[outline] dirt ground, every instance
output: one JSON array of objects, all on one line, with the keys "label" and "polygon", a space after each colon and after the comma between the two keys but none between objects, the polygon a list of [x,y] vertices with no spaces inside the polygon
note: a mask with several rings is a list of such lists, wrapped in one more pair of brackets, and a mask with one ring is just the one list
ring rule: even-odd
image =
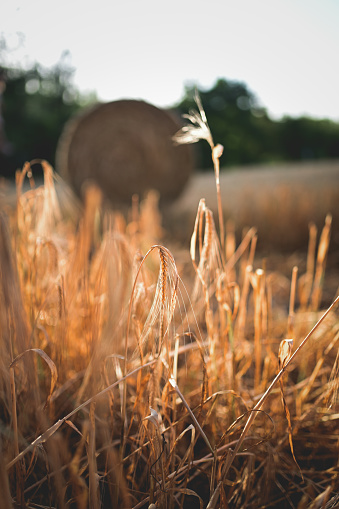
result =
[{"label": "dirt ground", "polygon": [[[308,225],[312,221],[321,229],[328,213],[332,214],[332,237],[333,249],[339,248],[339,161],[323,161],[308,163],[284,164],[269,166],[238,167],[220,174],[220,181],[222,200],[225,217],[232,220],[240,236],[243,228],[254,226],[258,229],[259,247],[272,247],[280,251],[292,251],[304,246],[308,238]],[[205,198],[207,206],[212,209],[216,217],[216,194],[213,170],[207,173],[196,173],[191,180],[178,200],[163,212],[164,222],[171,232],[181,238],[185,238],[186,234],[192,231],[195,216],[200,198]]]}]

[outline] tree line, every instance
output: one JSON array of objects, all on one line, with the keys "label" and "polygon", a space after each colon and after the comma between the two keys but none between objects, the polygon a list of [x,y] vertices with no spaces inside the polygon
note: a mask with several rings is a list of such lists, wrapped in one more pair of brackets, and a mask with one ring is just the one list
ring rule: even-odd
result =
[{"label": "tree line", "polygon": [[[320,120],[304,117],[299,118],[285,117],[278,121],[271,120],[265,109],[258,104],[254,95],[244,83],[220,79],[208,90],[199,90],[210,128],[216,142],[221,143],[224,147],[222,166],[226,168],[231,166],[286,161],[339,158],[339,124],[327,119]],[[25,161],[37,158],[46,159],[54,166],[57,142],[67,120],[82,108],[97,101],[96,95],[82,96],[72,84],[72,69],[60,63],[54,67],[47,69],[37,65],[28,70],[5,68],[0,68],[0,174],[7,177],[14,176],[15,170],[22,167]],[[179,114],[187,113],[191,108],[195,108],[194,97],[195,87],[187,86],[182,100],[173,106],[173,110]],[[196,167],[203,170],[211,167],[210,151],[207,144],[199,143],[196,148]]]},{"label": "tree line", "polygon": [[[339,124],[328,119],[318,120],[306,117],[294,118],[287,115],[278,121],[272,120],[265,109],[259,105],[254,95],[244,83],[219,79],[210,90],[199,90],[200,95],[215,142],[220,143],[224,146],[223,167],[263,163],[271,163],[283,161],[295,161],[339,158]],[[201,168],[208,168],[211,164],[210,150],[207,144],[200,143],[197,148],[197,159],[200,164]],[[183,114],[193,107],[194,87],[186,87],[184,99],[176,105],[178,110]]]}]

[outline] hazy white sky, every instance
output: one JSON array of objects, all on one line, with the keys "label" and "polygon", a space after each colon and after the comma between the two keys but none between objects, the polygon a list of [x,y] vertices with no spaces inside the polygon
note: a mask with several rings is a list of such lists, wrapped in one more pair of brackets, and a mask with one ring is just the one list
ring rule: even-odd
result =
[{"label": "hazy white sky", "polygon": [[100,100],[108,101],[127,97],[144,99],[158,106],[172,105],[182,97],[185,83],[196,83],[203,87],[210,88],[219,77],[245,82],[272,116],[276,118],[284,114],[297,115],[306,114],[316,117],[327,117],[339,120],[339,71],[338,67],[339,33],[339,0],[179,0],[98,0],[91,2],[76,0],[11,0],[3,3],[1,10],[1,31],[12,49],[17,43],[19,33],[24,34],[23,46],[4,55],[8,64],[19,63],[23,65],[36,61],[46,66],[56,65],[64,50],[70,51],[72,65],[75,69],[74,84],[82,91],[96,90]]}]

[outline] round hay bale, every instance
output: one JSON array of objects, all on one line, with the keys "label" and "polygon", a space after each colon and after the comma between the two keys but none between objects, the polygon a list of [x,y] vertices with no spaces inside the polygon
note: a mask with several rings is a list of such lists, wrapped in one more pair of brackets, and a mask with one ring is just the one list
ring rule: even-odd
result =
[{"label": "round hay bale", "polygon": [[114,202],[130,202],[132,195],[136,193],[141,197],[150,189],[158,190],[162,200],[169,201],[175,199],[183,189],[189,178],[192,168],[191,148],[187,145],[177,146],[173,145],[172,136],[182,126],[173,114],[142,101],[132,100],[122,100],[98,105],[73,118],[65,127],[59,141],[56,156],[56,169],[71,185],[77,194],[81,196],[82,187],[85,181],[92,180],[101,188],[106,198]]}]

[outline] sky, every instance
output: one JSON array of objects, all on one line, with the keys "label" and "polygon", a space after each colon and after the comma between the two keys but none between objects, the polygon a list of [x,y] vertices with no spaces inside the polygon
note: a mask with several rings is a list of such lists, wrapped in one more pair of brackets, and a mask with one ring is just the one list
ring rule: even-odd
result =
[{"label": "sky", "polygon": [[73,83],[83,93],[95,91],[100,101],[110,101],[125,98],[143,99],[159,107],[172,106],[183,97],[185,86],[195,84],[204,89],[210,89],[219,77],[244,82],[273,119],[279,119],[284,115],[297,116],[306,115],[318,118],[329,118],[339,121],[339,77],[338,60],[339,38],[339,0],[97,0],[90,2],[75,0],[11,0],[2,3],[0,35],[6,40],[8,51],[0,53],[2,64],[28,66],[36,62],[48,67],[55,65],[65,51],[69,51],[68,61],[74,69]]}]

